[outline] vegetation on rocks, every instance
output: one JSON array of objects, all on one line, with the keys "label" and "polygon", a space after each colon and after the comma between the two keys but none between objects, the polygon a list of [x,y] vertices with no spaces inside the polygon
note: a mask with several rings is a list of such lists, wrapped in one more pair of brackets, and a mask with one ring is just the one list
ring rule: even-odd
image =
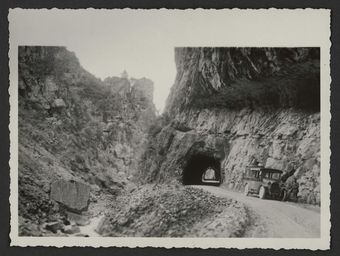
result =
[{"label": "vegetation on rocks", "polygon": [[[90,217],[99,218],[105,213],[96,231],[104,236],[187,237],[238,237],[243,236],[249,221],[248,212],[244,205],[234,200],[216,197],[197,188],[181,186],[202,180],[202,175],[196,172],[195,160],[206,161],[220,172],[217,176],[224,187],[242,190],[242,171],[254,158],[268,167],[285,171],[288,186],[298,190],[296,201],[320,204],[320,151],[319,50],[310,48],[283,49],[217,48],[180,48],[175,50],[177,77],[168,99],[165,113],[157,117],[153,102],[153,82],[147,78],[133,79],[124,71],[121,77],[108,77],[102,81],[83,69],[75,55],[63,47],[30,47],[19,47],[19,234],[25,236],[57,236],[82,235],[81,227],[90,223]],[[193,179],[188,183],[184,183],[184,174],[187,169],[191,169],[187,179]]]},{"label": "vegetation on rocks", "polygon": [[204,109],[209,108],[223,108],[240,110],[244,108],[256,109],[260,107],[279,108],[295,108],[313,111],[320,111],[320,77],[319,73],[320,65],[319,61],[320,55],[318,48],[203,48],[176,48],[175,54],[177,69],[176,81],[169,95],[166,109],[169,114],[175,114],[179,111],[183,111],[192,108]]},{"label": "vegetation on rocks", "polygon": [[146,181],[163,182],[174,179],[182,181],[184,171],[192,154],[201,154],[219,159],[224,184],[231,189],[243,190],[242,173],[249,164],[255,159],[267,167],[281,170],[294,176],[298,185],[298,201],[314,204],[320,204],[320,81],[319,48],[176,48],[175,53],[177,76],[168,98],[164,115],[169,121],[163,127],[159,125],[154,128],[148,147],[143,157],[145,161],[141,163],[142,175]]},{"label": "vegetation on rocks", "polygon": [[[133,186],[131,178],[136,170],[137,163],[145,142],[148,128],[156,117],[155,108],[152,101],[153,81],[144,78],[131,80],[117,77],[114,82],[108,84],[95,77],[82,68],[76,56],[63,47],[28,47],[19,47],[19,191],[19,213],[25,222],[48,221],[51,211],[53,202],[49,199],[50,185],[53,181],[61,179],[79,181],[90,184],[92,197],[99,191],[116,195],[126,187]],[[119,93],[116,88],[120,88],[123,80],[123,91],[129,93]]]}]

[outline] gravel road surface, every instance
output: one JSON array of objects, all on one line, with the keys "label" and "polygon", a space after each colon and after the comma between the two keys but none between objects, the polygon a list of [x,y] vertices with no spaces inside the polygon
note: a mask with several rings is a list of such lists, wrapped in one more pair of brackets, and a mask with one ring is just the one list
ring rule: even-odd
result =
[{"label": "gravel road surface", "polygon": [[232,198],[242,203],[244,203],[249,210],[250,220],[250,226],[244,234],[245,237],[270,237],[293,238],[315,238],[320,236],[320,213],[316,210],[306,209],[297,204],[289,202],[283,202],[272,200],[265,200],[254,197],[246,196],[241,193],[236,192],[217,187],[209,186],[193,186],[196,187],[201,188],[211,193],[216,196],[230,198]]}]

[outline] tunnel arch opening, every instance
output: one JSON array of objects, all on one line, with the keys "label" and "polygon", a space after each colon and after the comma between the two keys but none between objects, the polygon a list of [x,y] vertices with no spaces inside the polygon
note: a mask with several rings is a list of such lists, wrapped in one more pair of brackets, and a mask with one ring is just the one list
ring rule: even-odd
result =
[{"label": "tunnel arch opening", "polygon": [[221,176],[221,164],[219,160],[211,156],[203,154],[194,154],[189,160],[183,171],[182,181],[184,185],[205,185],[218,186],[222,183]]}]

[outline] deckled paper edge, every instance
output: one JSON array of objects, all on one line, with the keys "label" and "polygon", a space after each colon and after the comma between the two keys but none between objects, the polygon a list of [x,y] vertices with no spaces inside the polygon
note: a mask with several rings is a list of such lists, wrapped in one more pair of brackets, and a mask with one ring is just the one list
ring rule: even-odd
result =
[{"label": "deckled paper edge", "polygon": [[[75,237],[19,237],[18,234],[18,51],[17,47],[21,42],[13,42],[15,34],[11,33],[11,25],[15,18],[15,11],[24,9],[16,8],[9,11],[9,21],[10,45],[9,49],[10,83],[9,91],[10,99],[10,122],[9,126],[10,132],[10,201],[11,217],[10,221],[11,227],[10,236],[11,242],[11,246],[39,246],[68,247],[72,246],[85,247],[127,247],[131,248],[150,247],[179,248],[236,248],[240,249],[251,248],[292,249],[297,249],[326,250],[330,248],[330,193],[331,189],[330,184],[330,121],[331,117],[330,106],[330,85],[331,81],[330,72],[330,9],[277,9],[273,8],[267,9],[223,9],[219,10],[213,9],[202,9],[168,10],[164,8],[160,9],[128,9],[130,8],[109,10],[105,9],[97,10],[92,8],[75,10],[69,9],[39,9],[42,11],[71,11],[83,12],[94,11],[116,11],[133,12],[140,11],[155,12],[159,11],[184,12],[221,11],[247,13],[251,14],[272,11],[285,11],[287,12],[298,11],[322,12],[323,18],[322,22],[327,22],[328,28],[324,27],[326,32],[320,45],[296,45],[296,47],[310,46],[321,47],[320,71],[321,83],[321,170],[329,170],[321,172],[321,238],[269,238],[139,238],[131,237],[127,238],[91,237],[87,238]],[[243,42],[236,45],[224,44],[210,45],[213,46],[223,46],[227,47],[234,46],[244,47],[261,46],[269,46],[274,47],[272,43],[256,45]],[[293,45],[277,45],[277,47],[291,47]],[[189,45],[192,46],[203,46],[201,45]]]}]

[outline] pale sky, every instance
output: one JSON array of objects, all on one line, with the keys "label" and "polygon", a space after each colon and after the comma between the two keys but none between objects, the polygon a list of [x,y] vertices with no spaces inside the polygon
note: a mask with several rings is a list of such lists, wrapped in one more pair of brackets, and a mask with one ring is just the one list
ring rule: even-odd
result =
[{"label": "pale sky", "polygon": [[[10,23],[10,41],[12,46],[19,45],[48,45],[65,46],[70,50],[75,52],[82,66],[92,74],[102,79],[108,76],[119,76],[125,69],[130,76],[136,78],[146,77],[154,81],[154,102],[158,110],[163,110],[170,88],[174,82],[176,74],[174,59],[174,46],[297,46],[296,42],[301,38],[302,42],[315,37],[315,30],[324,25],[316,21],[313,13],[294,11],[264,11],[203,10],[187,11],[175,10],[133,10],[129,9],[117,10],[60,10],[56,9],[48,10],[33,10],[16,9],[10,11],[9,19]],[[303,13],[305,19],[300,19]],[[299,31],[304,31],[303,37]]]}]

